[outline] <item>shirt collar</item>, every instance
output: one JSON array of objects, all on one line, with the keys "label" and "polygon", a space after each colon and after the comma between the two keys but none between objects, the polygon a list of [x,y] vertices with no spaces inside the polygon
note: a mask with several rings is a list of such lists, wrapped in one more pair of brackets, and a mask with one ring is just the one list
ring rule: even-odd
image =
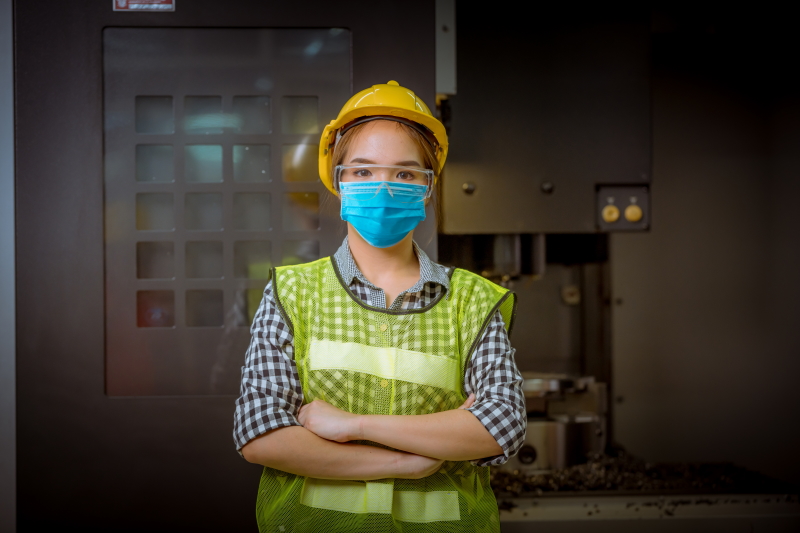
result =
[{"label": "shirt collar", "polygon": [[[420,265],[420,279],[416,284],[405,292],[420,292],[426,283],[437,283],[449,291],[450,287],[450,279],[446,268],[430,260],[426,253],[413,241],[413,246]],[[373,284],[369,282],[358,268],[349,248],[348,237],[345,237],[343,243],[333,256],[344,283],[349,287],[355,278],[369,287],[375,288]]]}]

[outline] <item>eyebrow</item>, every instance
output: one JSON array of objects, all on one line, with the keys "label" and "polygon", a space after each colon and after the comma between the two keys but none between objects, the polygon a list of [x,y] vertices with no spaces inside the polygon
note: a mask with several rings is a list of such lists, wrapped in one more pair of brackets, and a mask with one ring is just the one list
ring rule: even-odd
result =
[{"label": "eyebrow", "polygon": [[[417,167],[421,167],[420,163],[415,160],[408,160],[406,161],[400,161],[394,164],[397,166],[404,166]],[[350,164],[358,163],[363,164],[377,164],[373,161],[368,159],[360,158],[355,158],[350,161]]]}]

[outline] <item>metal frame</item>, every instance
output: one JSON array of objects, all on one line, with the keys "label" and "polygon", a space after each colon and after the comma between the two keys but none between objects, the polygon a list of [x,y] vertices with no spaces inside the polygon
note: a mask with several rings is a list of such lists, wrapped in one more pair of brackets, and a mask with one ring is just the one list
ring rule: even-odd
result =
[{"label": "metal frame", "polygon": [[16,336],[15,306],[15,245],[14,164],[14,103],[13,50],[13,0],[0,0],[0,149],[0,531],[9,532],[16,531]]},{"label": "metal frame", "polygon": [[456,52],[457,48],[456,39],[456,0],[436,0],[436,86],[437,98],[441,95],[456,95],[457,89]]}]

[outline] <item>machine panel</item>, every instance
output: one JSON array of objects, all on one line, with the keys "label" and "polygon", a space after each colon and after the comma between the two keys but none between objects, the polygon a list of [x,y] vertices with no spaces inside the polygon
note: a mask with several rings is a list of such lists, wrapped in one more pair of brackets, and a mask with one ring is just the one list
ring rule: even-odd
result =
[{"label": "machine panel", "polygon": [[[80,0],[45,4],[15,3],[17,381],[18,505],[19,531],[76,529],[82,531],[253,531],[254,507],[260,469],[238,457],[231,438],[237,373],[247,329],[228,313],[248,290],[264,287],[263,263],[280,264],[289,256],[327,254],[343,235],[326,234],[322,189],[307,177],[300,148],[317,108],[319,128],[354,89],[395,79],[434,102],[434,2],[356,2],[343,6],[327,2],[177,1],[174,12],[115,12],[111,1]],[[162,359],[125,368],[116,348],[143,341],[105,334],[111,320],[122,322],[118,333],[173,336],[154,355]],[[123,72],[104,80],[104,61],[113,60],[110,39],[126,38],[136,28],[151,31],[146,58],[118,54]],[[296,41],[293,66],[276,68],[263,44],[289,28]],[[312,69],[306,63],[326,53],[325,43],[312,58],[314,38],[324,35],[350,41],[349,50],[336,52]],[[181,40],[183,29],[231,32],[224,44],[210,38],[194,43]],[[435,256],[435,219],[431,216],[419,241]],[[274,75],[272,87],[253,85],[253,65],[259,61],[262,75]],[[319,193],[320,219],[302,216],[308,204]],[[162,70],[168,61],[162,39],[173,39],[173,68]],[[319,251],[289,242],[319,240]],[[226,353],[221,372],[215,374],[219,351]],[[283,160],[300,162],[285,175]],[[156,63],[163,66],[157,77],[148,68]],[[329,34],[331,27],[344,30],[337,37]],[[184,47],[194,47],[191,64]],[[325,64],[338,69],[333,80]],[[109,91],[121,98],[103,100]]]},{"label": "machine panel", "polygon": [[443,232],[450,234],[563,233],[596,232],[599,228],[595,219],[595,192],[598,185],[648,185],[651,176],[650,41],[647,15],[632,10],[612,21],[607,15],[588,10],[577,24],[571,5],[539,6],[536,17],[511,20],[503,10],[493,15],[478,4],[458,4],[458,93],[444,101],[450,132],[451,150],[443,181]]},{"label": "machine panel", "polygon": [[250,326],[272,267],[310,261],[335,252],[344,229],[333,202],[323,202],[327,193],[318,178],[317,153],[323,118],[333,117],[350,94],[351,32],[345,29],[210,29],[108,28],[103,32],[104,58],[105,177],[106,389],[109,396],[236,394]]}]

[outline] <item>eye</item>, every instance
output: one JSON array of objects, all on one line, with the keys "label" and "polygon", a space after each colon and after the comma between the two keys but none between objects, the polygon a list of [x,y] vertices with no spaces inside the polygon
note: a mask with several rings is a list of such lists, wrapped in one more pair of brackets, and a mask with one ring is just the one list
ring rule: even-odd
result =
[{"label": "eye", "polygon": [[370,171],[366,169],[357,169],[352,173],[357,177],[363,177],[361,178],[369,177],[372,175]]},{"label": "eye", "polygon": [[397,174],[397,178],[401,180],[413,180],[415,179],[415,175],[411,172],[405,171],[401,171]]}]

